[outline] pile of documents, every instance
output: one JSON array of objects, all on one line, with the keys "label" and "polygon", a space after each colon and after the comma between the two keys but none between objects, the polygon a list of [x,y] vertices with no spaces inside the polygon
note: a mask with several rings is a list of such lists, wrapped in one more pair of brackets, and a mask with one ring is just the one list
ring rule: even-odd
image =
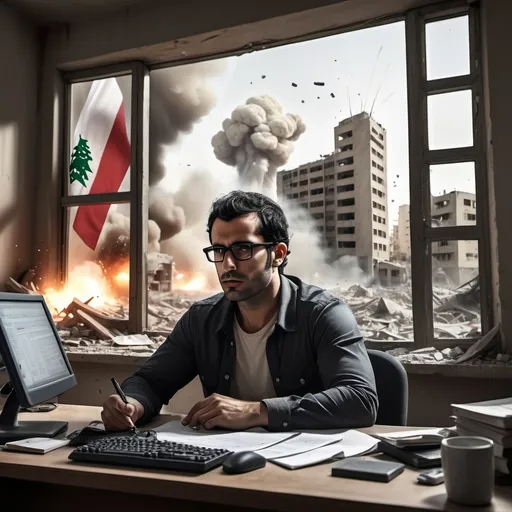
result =
[{"label": "pile of documents", "polygon": [[155,429],[158,439],[186,444],[215,448],[223,448],[234,452],[245,451],[256,451],[272,462],[289,469],[296,469],[335,459],[365,454],[373,451],[379,442],[376,438],[355,430],[329,430],[274,433],[261,428],[256,428],[240,432],[225,431],[219,430],[209,431],[202,429],[196,430],[182,425],[180,421],[173,420]]},{"label": "pile of documents", "polygon": [[507,475],[512,474],[512,397],[510,398],[464,404],[452,404],[457,431],[460,435],[469,436],[479,436],[491,439],[494,443],[495,463],[495,467],[498,472]]}]

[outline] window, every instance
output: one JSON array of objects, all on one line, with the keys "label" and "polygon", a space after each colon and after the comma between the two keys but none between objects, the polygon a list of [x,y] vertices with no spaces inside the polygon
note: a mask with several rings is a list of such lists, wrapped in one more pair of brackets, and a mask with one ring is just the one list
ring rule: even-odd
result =
[{"label": "window", "polygon": [[323,176],[318,176],[320,177],[311,178],[310,181],[311,184],[315,184],[321,182],[323,182]]},{"label": "window", "polygon": [[356,242],[354,241],[338,241],[338,247],[341,248],[356,248]]},{"label": "window", "polygon": [[337,193],[341,193],[351,191],[353,191],[355,187],[354,188],[354,184],[348,184],[350,185],[338,186],[337,187]]},{"label": "window", "polygon": [[339,141],[349,138],[351,138],[353,135],[352,131],[347,131],[340,134],[339,133],[338,140],[341,140]]},{"label": "window", "polygon": [[302,180],[299,182],[299,186],[307,186],[308,184],[308,180]]},{"label": "window", "polygon": [[[439,286],[456,288],[478,277],[479,286],[474,305],[479,311],[472,317],[477,326],[472,332],[462,331],[457,337],[470,337],[484,335],[493,324],[493,305],[490,299],[490,246],[488,238],[489,220],[487,211],[476,209],[476,213],[467,214],[464,209],[481,200],[486,201],[487,189],[486,163],[479,148],[485,143],[485,126],[481,109],[474,107],[483,101],[479,44],[473,27],[479,27],[479,12],[477,7],[471,7],[465,12],[453,13],[449,16],[429,17],[411,13],[407,18],[408,36],[415,44],[408,46],[409,90],[409,139],[411,202],[410,207],[410,229],[412,241],[411,272],[418,299],[413,303],[416,347],[426,347],[452,336],[440,327],[438,317],[433,305],[433,288]],[[420,189],[424,183],[429,183],[431,203]],[[450,45],[442,45],[440,41],[455,34]],[[413,118],[411,112],[422,112],[423,120]],[[477,258],[466,258],[466,254],[476,254]],[[426,63],[426,69],[421,71],[422,63]]]},{"label": "window", "polygon": [[[418,346],[427,346],[440,334],[434,327],[435,317],[432,304],[434,279],[447,272],[450,264],[454,267],[463,261],[467,268],[478,271],[481,284],[481,333],[485,334],[493,323],[489,289],[489,250],[486,231],[489,226],[486,197],[486,163],[477,149],[481,147],[484,128],[481,109],[472,108],[483,104],[480,66],[475,65],[482,62],[478,42],[475,38],[474,27],[478,27],[478,7],[472,5],[464,10],[435,11],[429,6],[428,15],[422,10],[411,10],[398,23],[405,28],[408,43],[407,48],[407,78],[409,122],[409,173],[406,177],[403,170],[396,170],[397,156],[393,152],[397,139],[403,141],[402,134],[397,134],[394,127],[385,121],[382,126],[372,119],[371,128],[371,163],[372,203],[375,209],[366,213],[363,205],[358,203],[358,226],[368,224],[370,214],[374,224],[364,232],[378,236],[381,242],[387,238],[387,222],[395,223],[397,203],[393,206],[395,181],[400,186],[407,177],[411,181],[410,216],[412,221],[408,225],[413,245],[411,263],[417,304],[413,304],[414,316],[414,336],[410,335]],[[324,189],[320,184],[324,181],[320,175],[325,169],[337,167],[336,180],[354,179],[354,170],[343,168],[354,164],[354,157],[341,158],[341,153],[353,151],[354,143],[352,130],[340,123],[336,129],[336,138],[323,136],[319,140],[328,140],[336,146],[307,149],[308,144],[300,142],[292,160],[295,170],[280,172],[286,164],[277,166],[279,184],[283,185],[284,197],[291,199],[301,198],[302,207],[319,207]],[[146,303],[144,296],[147,290],[144,266],[147,224],[136,232],[132,232],[143,217],[142,206],[147,203],[147,184],[138,183],[141,188],[109,191],[120,196],[110,197],[126,218],[131,230],[129,234],[129,273],[133,279],[136,275],[139,283],[130,282],[130,297],[134,298],[134,304],[130,303],[130,319],[139,306]],[[142,164],[143,149],[133,127],[143,125],[138,113],[132,113],[133,121],[129,127],[133,152],[130,168],[138,171]],[[345,104],[337,105],[335,100],[328,99],[330,107],[325,107],[329,92],[327,87],[313,89],[323,100],[316,102],[304,97],[306,106],[315,103],[319,111],[328,108],[339,117],[338,106],[347,111]],[[457,190],[451,184],[451,174],[464,169],[475,183],[475,191]],[[284,112],[300,115],[302,87],[282,91],[285,99],[288,92],[300,94],[289,102],[283,101]],[[454,26],[465,28],[465,41],[453,37],[453,45],[440,44],[439,33],[452,34]],[[63,213],[67,215],[85,201],[93,202],[94,198],[81,199],[66,195],[63,202]],[[214,116],[205,108],[203,115],[212,119],[222,119],[232,111],[233,105],[227,107],[218,101]],[[129,82],[134,84],[134,98],[148,97],[140,94],[143,82],[133,74],[131,65],[127,65]],[[312,176],[311,205],[305,199],[310,196],[307,190],[293,192],[293,188],[305,187],[307,174],[317,172],[316,178]],[[261,84],[254,83],[254,90],[236,91],[244,101],[261,89]],[[355,212],[347,212],[332,217],[350,224],[355,220]],[[212,136],[220,127],[216,126],[213,133],[203,125],[191,131]],[[348,192],[354,190],[354,185],[343,185],[346,181],[337,184],[336,192]],[[192,209],[196,206],[195,196],[177,193],[177,203],[194,198]],[[138,333],[145,324],[143,313],[137,313]],[[371,252],[372,240],[361,244],[358,238],[358,253],[368,246]],[[376,106],[375,120],[379,118],[380,103],[387,92],[383,91]],[[342,207],[355,205],[355,200],[346,198],[339,203]],[[174,158],[176,166],[190,164],[183,158]],[[471,272],[467,269],[456,274],[460,280]],[[336,241],[331,238],[325,242],[337,250]],[[244,59],[262,53],[255,52],[239,56]],[[191,217],[195,221],[201,215],[199,211],[194,211]],[[332,195],[325,205],[331,207],[335,204]],[[124,94],[125,109],[132,104]],[[176,261],[177,271],[182,271],[182,262]],[[353,226],[336,225],[336,229],[347,229]],[[387,176],[384,162],[390,158]],[[389,241],[381,250],[387,250],[392,245]],[[203,154],[214,154],[209,146]],[[371,261],[364,272],[372,271]],[[429,182],[430,191],[421,187]],[[435,204],[445,201],[447,205],[440,207]],[[452,66],[447,66],[445,60],[451,60]],[[138,254],[137,259],[131,259],[131,254]],[[467,213],[470,204],[475,210]],[[137,182],[130,176],[129,184]],[[336,157],[321,155],[331,155],[334,148]],[[152,78],[160,69],[151,72]],[[483,207],[476,210],[476,202]],[[267,89],[270,80],[263,83]],[[336,99],[342,95],[338,89]],[[214,187],[207,192],[216,193]],[[398,117],[400,109],[394,109]],[[315,162],[312,166],[306,162]]]},{"label": "window", "polygon": [[354,171],[352,170],[348,171],[346,171],[337,173],[337,179],[340,180],[347,179],[353,177],[354,177]]},{"label": "window", "polygon": [[348,157],[337,161],[338,166],[351,165],[354,163],[354,158],[352,157]]},{"label": "window", "polygon": [[322,201],[315,201],[310,203],[310,208],[323,207],[324,205],[324,201],[320,200]]},{"label": "window", "polygon": [[338,199],[337,204],[340,207],[344,207],[351,206],[355,205],[355,198],[349,198],[345,199],[339,200]]},{"label": "window", "polygon": [[316,220],[324,219],[324,213],[320,212],[318,213],[314,213],[312,214],[312,218]]},{"label": "window", "polygon": [[355,232],[355,227],[339,227],[337,231],[339,235],[352,234],[356,233]]}]

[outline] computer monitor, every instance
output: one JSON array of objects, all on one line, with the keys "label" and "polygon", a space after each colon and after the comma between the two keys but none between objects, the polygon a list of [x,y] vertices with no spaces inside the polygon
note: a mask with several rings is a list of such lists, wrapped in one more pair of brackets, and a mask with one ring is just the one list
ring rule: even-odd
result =
[{"label": "computer monitor", "polygon": [[67,423],[59,421],[34,421],[18,422],[19,407],[31,407],[49,400],[70,389],[76,385],[76,380],[49,310],[42,295],[7,293],[0,293],[0,356],[7,370],[12,388],[0,415],[0,443],[35,437],[53,437],[67,429]]}]

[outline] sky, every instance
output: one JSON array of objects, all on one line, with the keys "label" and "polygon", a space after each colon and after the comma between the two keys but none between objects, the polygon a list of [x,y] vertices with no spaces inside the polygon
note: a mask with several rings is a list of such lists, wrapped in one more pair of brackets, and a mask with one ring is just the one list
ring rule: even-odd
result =
[{"label": "sky", "polygon": [[[227,58],[223,72],[210,80],[217,99],[213,109],[194,126],[192,132],[181,137],[180,141],[169,149],[165,162],[174,172],[160,184],[170,192],[179,188],[180,182],[192,168],[206,169],[221,179],[231,176],[234,170],[216,159],[210,142],[213,135],[222,129],[221,123],[239,104],[244,104],[249,97],[264,94],[272,96],[282,104],[286,112],[299,114],[306,122],[306,131],[295,144],[295,150],[284,169],[294,168],[301,164],[319,159],[321,155],[334,151],[334,127],[342,120],[365,109],[387,130],[388,206],[392,223],[398,220],[398,206],[409,203],[408,128],[405,38],[404,22],[390,24]],[[427,64],[427,78],[432,79],[469,73],[468,20],[464,17],[428,24],[426,32]],[[471,92],[463,91],[430,97],[428,103],[429,145],[431,150],[472,145]],[[471,162],[434,167],[431,171],[431,188],[434,196],[454,190],[475,192],[474,167]],[[324,82],[325,86],[316,86],[313,82]]]}]

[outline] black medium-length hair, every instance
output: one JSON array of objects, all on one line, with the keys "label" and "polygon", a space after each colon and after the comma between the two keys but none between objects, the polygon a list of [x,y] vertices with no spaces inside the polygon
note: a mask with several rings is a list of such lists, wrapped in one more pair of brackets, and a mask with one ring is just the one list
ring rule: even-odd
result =
[{"label": "black medium-length hair", "polygon": [[[207,232],[212,243],[211,235],[213,223],[218,218],[224,221],[228,222],[238,217],[253,213],[257,214],[259,221],[259,226],[257,234],[263,237],[265,242],[284,242],[288,248],[289,241],[288,222],[282,209],[277,203],[267,196],[263,194],[255,192],[246,192],[239,190],[235,190],[224,195],[214,201],[210,210],[207,225]],[[282,274],[284,267],[288,264],[289,249],[279,269]]]}]

